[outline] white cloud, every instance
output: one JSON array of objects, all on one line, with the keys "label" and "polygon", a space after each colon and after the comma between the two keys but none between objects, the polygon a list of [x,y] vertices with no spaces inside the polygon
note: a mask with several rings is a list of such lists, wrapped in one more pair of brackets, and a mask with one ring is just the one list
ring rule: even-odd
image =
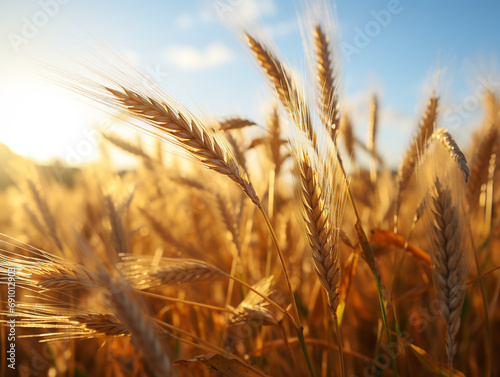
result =
[{"label": "white cloud", "polygon": [[217,18],[221,21],[225,21],[229,19],[232,19],[239,23],[248,24],[252,24],[259,20],[260,17],[271,16],[275,14],[277,10],[274,0],[212,0],[212,10]]},{"label": "white cloud", "polygon": [[[207,7],[198,10],[200,11],[189,14],[183,14],[175,19],[175,25],[182,30],[186,30],[194,28],[199,24],[206,24],[211,23],[215,20],[223,21],[229,18],[236,20],[236,22],[248,25],[252,25],[258,21],[260,17],[274,16],[277,12],[277,7],[274,0],[212,0],[207,3]],[[287,25],[279,25],[280,30]]]},{"label": "white cloud", "polygon": [[238,12],[242,18],[242,22],[251,22],[256,21],[259,17],[264,16],[270,16],[276,13],[277,8],[275,2],[272,0],[241,0],[235,4],[237,4]]},{"label": "white cloud", "polygon": [[381,109],[380,116],[380,123],[388,125],[390,127],[400,130],[404,133],[411,133],[413,130],[413,125],[414,119],[410,116],[392,108],[385,109]]},{"label": "white cloud", "polygon": [[181,45],[172,45],[168,47],[165,52],[165,57],[169,63],[180,69],[187,70],[200,70],[212,68],[224,65],[233,60],[234,58],[234,54],[232,50],[224,44],[218,41],[215,41],[206,47],[201,49],[193,46]]},{"label": "white cloud", "polygon": [[213,22],[214,19],[211,13],[205,9],[200,9],[200,10],[182,14],[177,17],[174,22],[175,26],[181,30],[188,30],[192,29],[201,24],[205,25]]},{"label": "white cloud", "polygon": [[284,37],[289,35],[294,31],[298,30],[298,23],[296,19],[291,19],[289,20],[281,21],[265,27],[266,33],[275,37]]},{"label": "white cloud", "polygon": [[183,14],[176,18],[175,22],[176,26],[182,30],[186,30],[192,28],[192,27],[195,23],[195,19],[192,15],[188,14]]},{"label": "white cloud", "polygon": [[[406,114],[394,108],[390,107],[381,103],[379,107],[379,123],[385,128],[402,133],[403,134],[409,133],[413,130],[414,124],[413,126],[414,120],[413,115]],[[369,93],[361,91],[346,99],[346,105],[352,120],[355,124],[366,125],[368,121],[368,116],[370,96]]]}]

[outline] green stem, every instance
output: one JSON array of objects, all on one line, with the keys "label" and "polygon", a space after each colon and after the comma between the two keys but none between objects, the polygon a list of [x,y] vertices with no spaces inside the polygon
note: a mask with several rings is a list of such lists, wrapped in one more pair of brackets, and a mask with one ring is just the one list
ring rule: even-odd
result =
[{"label": "green stem", "polygon": [[317,377],[314,367],[314,366],[310,357],[309,351],[308,351],[307,347],[303,333],[303,327],[301,326],[302,327],[296,329],[297,331],[299,341],[306,359],[309,370],[312,377]]},{"label": "green stem", "polygon": [[336,335],[337,337],[337,341],[339,349],[339,360],[340,364],[341,376],[344,377],[345,375],[345,370],[343,353],[343,349],[340,331],[340,327],[338,323],[338,319],[336,313],[335,313],[333,317],[334,317]]}]

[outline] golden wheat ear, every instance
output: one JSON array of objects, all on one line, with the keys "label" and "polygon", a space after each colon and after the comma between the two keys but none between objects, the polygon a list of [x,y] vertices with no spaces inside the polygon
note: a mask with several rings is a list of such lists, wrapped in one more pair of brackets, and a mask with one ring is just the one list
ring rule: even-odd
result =
[{"label": "golden wheat ear", "polygon": [[159,136],[167,135],[175,140],[176,144],[180,146],[204,166],[225,176],[236,182],[256,205],[260,207],[260,201],[246,173],[238,164],[226,145],[208,131],[198,119],[190,114],[184,113],[175,109],[164,101],[151,98],[127,89],[117,90],[106,87],[104,88],[111,94],[110,103],[125,112],[151,125],[160,131]]},{"label": "golden wheat ear", "polygon": [[153,375],[158,377],[173,374],[171,362],[165,344],[161,340],[156,329],[157,328],[152,318],[144,309],[146,306],[141,297],[136,294],[127,282],[120,278],[112,278],[107,280],[105,295],[110,305],[116,312],[116,316],[126,329],[130,332],[134,346],[143,353],[144,358]]},{"label": "golden wheat ear", "polygon": [[340,252],[340,239],[341,233],[340,228],[343,212],[347,198],[345,182],[338,182],[332,188],[331,179],[335,172],[333,168],[323,166],[315,157],[310,155],[305,148],[296,145],[293,150],[299,176],[297,183],[299,187],[297,191],[300,208],[299,216],[302,220],[304,231],[312,258],[315,271],[323,287],[328,298],[328,305],[333,316],[336,317],[336,312],[339,301],[339,291],[341,267]]},{"label": "golden wheat ear", "polygon": [[469,177],[469,170],[466,158],[452,136],[447,129],[439,129],[434,132],[431,138],[433,140],[437,140],[446,150],[449,154],[455,161],[462,172],[464,176],[465,182],[467,182]]},{"label": "golden wheat ear", "polygon": [[[446,324],[447,331],[446,340],[446,345],[450,374],[453,370],[453,359],[457,350],[457,335],[460,325],[460,315],[466,291],[466,280],[470,264],[471,246],[466,228],[468,222],[465,207],[465,183],[459,174],[465,174],[460,154],[454,148],[451,159],[449,146],[453,144],[444,129],[437,132],[445,149],[440,145],[433,145],[422,158],[422,164],[418,173],[421,195],[425,202],[424,210],[428,234],[428,246],[431,259],[435,290],[440,303],[440,313]],[[455,155],[459,157],[458,165],[454,163]]]},{"label": "golden wheat ear", "polygon": [[315,149],[318,147],[318,142],[316,132],[314,128],[308,106],[303,92],[299,86],[290,69],[283,64],[270,49],[246,32],[247,42],[254,55],[264,72],[271,82],[282,104],[287,111],[296,126],[305,133]]},{"label": "golden wheat ear", "polygon": [[243,118],[229,118],[218,122],[219,127],[221,131],[228,131],[245,128],[253,126],[257,125],[256,124],[256,123],[250,120]]},{"label": "golden wheat ear", "polygon": [[339,126],[339,115],[340,111],[339,107],[338,90],[338,77],[334,70],[335,63],[333,54],[329,39],[321,24],[317,23],[314,29],[314,36],[315,54],[317,66],[316,71],[317,86],[319,91],[318,105],[320,116],[325,126],[329,132],[331,138],[335,143]]},{"label": "golden wheat ear", "polygon": [[398,191],[396,199],[396,209],[394,223],[395,231],[397,234],[399,209],[401,204],[402,193],[408,186],[419,158],[425,150],[427,142],[434,132],[436,119],[438,112],[438,106],[439,98],[433,94],[429,99],[426,110],[420,123],[419,124],[417,132],[410,145],[398,169]]},{"label": "golden wheat ear", "polygon": [[477,205],[481,191],[482,185],[486,183],[488,179],[488,172],[491,160],[496,157],[497,146],[498,142],[498,129],[494,124],[490,124],[481,134],[472,154],[471,162],[470,181],[468,187],[468,201],[472,210]]}]

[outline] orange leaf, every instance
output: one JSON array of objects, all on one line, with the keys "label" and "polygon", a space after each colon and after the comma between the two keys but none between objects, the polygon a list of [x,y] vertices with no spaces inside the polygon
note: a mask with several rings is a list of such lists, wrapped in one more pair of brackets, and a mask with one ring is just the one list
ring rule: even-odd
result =
[{"label": "orange leaf", "polygon": [[[448,366],[449,365],[441,363],[435,359],[424,350],[410,343],[408,345],[413,353],[420,362],[425,368],[425,369],[434,374],[440,376],[445,377],[449,377]],[[454,368],[453,376],[460,377],[466,377],[463,373],[455,369]]]},{"label": "orange leaf", "polygon": [[[370,242],[379,244],[385,246],[395,246],[404,249],[406,243],[406,239],[401,236],[396,234],[391,231],[378,229],[373,229],[370,238]],[[431,260],[429,254],[423,250],[412,244],[408,242],[408,244],[406,247],[407,251],[414,257],[429,267],[431,267]]]}]

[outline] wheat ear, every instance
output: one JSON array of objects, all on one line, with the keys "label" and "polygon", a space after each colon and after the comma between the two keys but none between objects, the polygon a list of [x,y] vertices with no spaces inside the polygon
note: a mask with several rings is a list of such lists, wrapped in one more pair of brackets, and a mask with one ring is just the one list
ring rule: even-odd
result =
[{"label": "wheat ear", "polygon": [[456,162],[463,174],[466,182],[468,181],[469,173],[469,169],[467,165],[467,161],[465,156],[462,152],[452,136],[447,129],[437,129],[432,136],[432,140],[437,140],[447,150],[449,154]]},{"label": "wheat ear", "polygon": [[166,133],[175,139],[177,143],[198,160],[206,167],[228,177],[238,184],[252,201],[260,207],[260,201],[246,174],[231,155],[226,147],[203,127],[200,121],[193,116],[186,115],[165,103],[124,88],[123,91],[112,89],[105,87],[107,91],[112,94],[116,104],[127,112],[150,124],[159,130]]},{"label": "wheat ear", "polygon": [[300,89],[289,71],[281,61],[272,54],[270,50],[247,33],[245,34],[250,47],[259,63],[267,76],[271,81],[277,93],[280,100],[292,119],[300,118],[300,121],[295,121],[295,123],[307,136],[315,148],[317,148],[317,138],[303,93]]},{"label": "wheat ear", "polygon": [[452,376],[453,366],[453,358],[457,350],[456,336],[459,330],[461,309],[465,295],[467,265],[465,256],[467,244],[464,234],[461,214],[457,203],[454,203],[451,190],[442,186],[441,182],[436,178],[429,202],[430,210],[432,239],[430,247],[432,251],[433,268],[436,282],[439,292],[441,314],[446,323],[447,331],[446,347],[450,372]]},{"label": "wheat ear", "polygon": [[[130,154],[141,158],[148,163],[152,163],[152,159],[150,155],[146,153],[140,144],[136,143],[135,144],[128,141],[113,134],[103,132],[102,135],[105,139],[118,148]],[[160,149],[162,148],[157,148]]]},{"label": "wheat ear", "polygon": [[374,156],[376,155],[376,145],[375,143],[378,125],[378,101],[377,97],[374,93],[371,98],[369,110],[369,115],[367,131],[367,145],[366,143],[367,150],[372,156],[370,167],[370,176],[372,183],[375,183],[377,176],[377,171],[376,160]]},{"label": "wheat ear", "polygon": [[283,141],[281,138],[281,122],[279,114],[278,104],[275,104],[268,118],[267,122],[268,128],[270,132],[270,139],[269,141],[271,158],[275,166],[276,175],[279,175],[284,158],[281,154],[281,146],[283,145]]},{"label": "wheat ear", "polygon": [[243,118],[230,118],[219,122],[219,127],[221,131],[230,131],[232,130],[244,128],[256,125],[256,123],[250,120]]},{"label": "wheat ear", "polygon": [[471,208],[472,208],[476,205],[481,189],[482,184],[486,183],[488,176],[488,171],[492,155],[496,154],[498,135],[498,131],[494,124],[491,124],[483,135],[476,148],[471,161],[470,181],[468,187],[468,201]]},{"label": "wheat ear", "polygon": [[401,203],[401,193],[405,190],[409,183],[415,169],[416,164],[419,158],[425,150],[428,140],[432,135],[434,131],[436,118],[438,113],[438,104],[439,100],[436,96],[432,95],[428,102],[427,108],[419,125],[417,133],[409,147],[401,164],[398,171],[398,191],[396,199],[396,209],[394,223],[395,233],[397,233],[399,208]]},{"label": "wheat ear", "polygon": [[375,142],[378,125],[378,100],[375,94],[371,97],[369,109],[369,115],[367,131],[367,141],[366,148],[371,154],[375,154]]},{"label": "wheat ear", "polygon": [[226,133],[226,138],[232,150],[234,157],[237,162],[244,170],[248,172],[246,161],[246,159],[243,148],[239,141],[233,135],[229,133]]},{"label": "wheat ear", "polygon": [[153,372],[156,377],[164,376],[173,374],[170,360],[167,352],[157,335],[155,324],[150,317],[143,309],[145,306],[140,297],[136,296],[128,284],[120,278],[116,279],[110,278],[107,285],[108,290],[107,297],[111,305],[116,311],[116,315],[119,320],[131,334],[134,345],[142,352],[148,366]]},{"label": "wheat ear", "polygon": [[92,289],[101,286],[102,282],[99,276],[79,264],[68,262],[61,258],[53,257],[52,260],[44,258],[34,257],[25,257],[4,255],[0,255],[0,268],[5,268],[8,266],[15,266],[21,271],[18,276],[19,284],[35,291],[57,290],[65,292],[84,289]]},{"label": "wheat ear", "polygon": [[427,108],[421,121],[418,128],[418,131],[406,153],[398,172],[398,176],[400,191],[403,191],[407,186],[411,177],[413,174],[418,157],[422,154],[425,149],[427,141],[433,134],[438,110],[438,98],[432,95],[428,103]]},{"label": "wheat ear", "polygon": [[183,258],[163,258],[156,260],[156,258],[136,256],[132,255],[126,255],[122,257],[123,261],[122,266],[120,270],[132,286],[137,289],[142,290],[168,285],[182,284],[208,280],[218,276],[227,276],[224,272],[217,268],[207,263],[198,260]]},{"label": "wheat ear", "polygon": [[47,200],[42,190],[41,185],[40,173],[35,170],[36,174],[35,176],[38,182],[36,182],[30,177],[26,179],[27,186],[33,197],[34,202],[40,213],[42,217],[43,221],[45,225],[49,230],[49,234],[55,245],[59,250],[60,252],[64,252],[63,246],[58,234],[56,223],[55,219],[52,212],[49,207]]},{"label": "wheat ear", "polygon": [[320,176],[318,167],[304,150],[298,152],[298,161],[300,176],[300,197],[302,204],[302,215],[305,226],[307,239],[310,249],[316,273],[328,297],[328,305],[335,319],[339,297],[340,271],[341,267],[340,260],[340,225],[346,198],[345,186],[340,184],[335,191],[330,189],[330,183]]},{"label": "wheat ear", "polygon": [[318,22],[314,30],[314,40],[317,65],[316,76],[319,89],[319,99],[318,104],[320,116],[323,122],[329,131],[331,137],[335,142],[337,134],[339,123],[338,84],[338,79],[334,72],[334,64],[332,54],[330,47],[330,41]]},{"label": "wheat ear", "polygon": [[341,114],[340,123],[340,131],[342,134],[346,150],[352,161],[355,161],[355,153],[354,149],[355,139],[352,125],[349,114],[345,111]]}]

